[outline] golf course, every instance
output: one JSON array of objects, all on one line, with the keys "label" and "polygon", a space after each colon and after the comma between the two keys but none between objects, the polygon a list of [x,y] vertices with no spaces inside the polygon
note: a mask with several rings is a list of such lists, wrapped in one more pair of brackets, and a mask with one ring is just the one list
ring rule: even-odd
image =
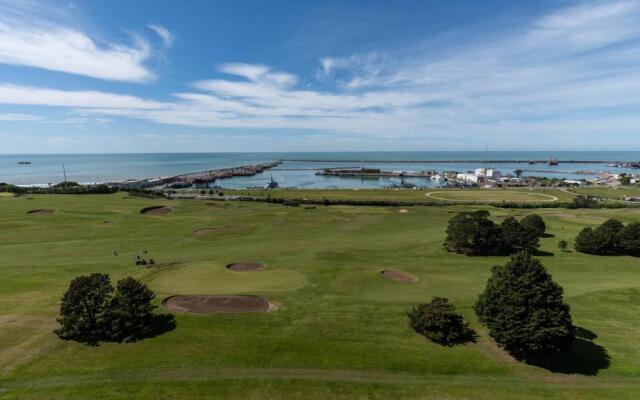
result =
[{"label": "golf course", "polygon": [[[287,206],[263,202],[157,199],[131,196],[127,194],[0,196],[0,399],[476,399],[640,399],[640,259],[627,256],[593,256],[572,251],[575,237],[585,227],[595,227],[610,217],[627,223],[640,220],[640,209],[501,208],[488,205],[455,204],[460,200],[542,202],[569,201],[575,195],[561,191],[378,191],[290,191],[294,197],[401,200],[404,192],[412,201],[447,200],[451,205],[387,207],[330,205]],[[474,313],[473,306],[491,273],[491,266],[507,263],[508,256],[473,257],[447,252],[443,247],[447,223],[458,211],[487,210],[494,222],[535,213],[543,217],[548,229],[537,256],[563,290],[578,332],[573,348],[544,367],[519,362],[495,344]],[[132,343],[104,343],[94,346],[59,339],[55,334],[61,299],[73,278],[97,272],[109,274],[113,282],[131,276],[145,283],[156,295],[157,311],[175,314],[176,328],[165,333]],[[474,343],[449,347],[430,342],[409,328],[407,312],[418,303],[428,302],[434,296],[447,297],[479,336]],[[136,255],[154,260],[148,265],[136,265]],[[569,251],[559,250],[558,242],[567,240]]]}]

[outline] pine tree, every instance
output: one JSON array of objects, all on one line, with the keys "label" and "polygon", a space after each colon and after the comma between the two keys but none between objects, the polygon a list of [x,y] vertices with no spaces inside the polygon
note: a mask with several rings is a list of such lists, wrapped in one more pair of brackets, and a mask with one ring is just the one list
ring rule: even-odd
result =
[{"label": "pine tree", "polygon": [[485,290],[480,296],[475,306],[476,313],[481,321],[488,327],[490,335],[513,356],[522,360],[534,360],[553,353],[564,352],[570,348],[574,339],[575,331],[570,313],[570,308],[563,300],[563,290],[552,278],[537,258],[532,258],[529,253],[517,253],[506,265],[493,267],[491,276],[487,282]]},{"label": "pine tree", "polygon": [[536,214],[531,214],[523,218],[520,222],[524,230],[525,230],[536,236],[540,237],[545,234],[546,230],[546,225],[543,219],[540,215]]},{"label": "pine tree", "polygon": [[521,251],[534,252],[539,248],[539,237],[537,233],[533,231],[525,229],[524,226],[513,217],[508,217],[501,223],[502,241],[503,247],[510,252],[517,252]]},{"label": "pine tree", "polygon": [[153,310],[157,307],[151,303],[156,295],[144,284],[131,277],[122,280],[118,281],[116,288],[116,292],[110,303],[109,325],[110,325],[109,333],[111,340],[122,341],[131,341],[146,336],[149,332],[153,318]]},{"label": "pine tree", "polygon": [[625,254],[637,257],[640,256],[640,223],[634,222],[624,227],[618,234],[618,241],[620,250]]},{"label": "pine tree", "polygon": [[110,283],[110,277],[105,274],[95,273],[88,276],[80,276],[71,281],[69,288],[63,297],[60,309],[59,328],[54,331],[60,338],[89,343],[97,343],[105,334],[107,326],[106,322],[109,312],[109,303],[113,288]]}]

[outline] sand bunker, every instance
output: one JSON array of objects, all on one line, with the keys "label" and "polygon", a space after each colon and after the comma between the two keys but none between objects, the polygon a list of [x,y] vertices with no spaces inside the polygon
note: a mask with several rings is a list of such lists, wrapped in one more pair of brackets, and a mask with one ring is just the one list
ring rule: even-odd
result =
[{"label": "sand bunker", "polygon": [[35,210],[30,210],[26,212],[29,214],[48,214],[53,213],[56,211],[53,209],[33,209]]},{"label": "sand bunker", "polygon": [[141,215],[142,214],[149,215],[164,215],[172,212],[173,210],[172,208],[164,206],[150,206],[152,207],[147,207],[140,210]]},{"label": "sand bunker", "polygon": [[385,270],[380,273],[385,277],[392,280],[399,282],[413,282],[418,281],[416,277],[407,273],[395,270]]},{"label": "sand bunker", "polygon": [[558,212],[554,213],[549,213],[543,214],[549,216],[561,218],[576,218],[576,216],[575,214],[567,213],[563,213]]},{"label": "sand bunker", "polygon": [[194,231],[193,234],[194,236],[199,237],[205,236],[211,233],[222,232],[236,231],[239,230],[243,228],[243,226],[220,226],[216,227],[212,227],[202,228]]},{"label": "sand bunker", "polygon": [[401,213],[407,213],[410,211],[406,209],[399,209],[398,212]]},{"label": "sand bunker", "polygon": [[162,305],[169,309],[176,311],[190,313],[232,313],[255,312],[267,312],[272,309],[272,305],[266,298],[255,296],[229,295],[229,296],[204,295],[177,295],[166,298],[162,301]]},{"label": "sand bunker", "polygon": [[247,263],[233,263],[226,266],[230,270],[242,272],[249,271],[263,270],[266,267],[261,263],[254,262],[251,262]]}]

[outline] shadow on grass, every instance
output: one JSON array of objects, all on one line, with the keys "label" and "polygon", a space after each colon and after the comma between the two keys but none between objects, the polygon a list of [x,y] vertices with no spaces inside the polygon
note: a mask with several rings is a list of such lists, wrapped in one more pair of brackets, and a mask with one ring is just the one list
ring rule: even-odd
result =
[{"label": "shadow on grass", "polygon": [[148,324],[144,332],[140,335],[136,337],[129,340],[130,341],[137,341],[155,337],[171,331],[175,329],[176,325],[175,316],[172,314],[155,314],[151,320]]},{"label": "shadow on grass", "polygon": [[541,250],[536,250],[535,253],[533,253],[534,256],[539,257],[551,257],[556,255],[554,253]]},{"label": "shadow on grass", "polygon": [[545,233],[540,236],[543,238],[551,238],[555,237],[555,235],[550,233]]},{"label": "shadow on grass", "polygon": [[605,348],[592,342],[593,339],[598,338],[596,334],[586,329],[580,327],[576,327],[576,338],[572,347],[569,352],[548,357],[543,360],[531,361],[530,364],[544,368],[554,373],[571,374],[575,374],[593,376],[597,375],[600,371],[609,367],[611,359]]}]

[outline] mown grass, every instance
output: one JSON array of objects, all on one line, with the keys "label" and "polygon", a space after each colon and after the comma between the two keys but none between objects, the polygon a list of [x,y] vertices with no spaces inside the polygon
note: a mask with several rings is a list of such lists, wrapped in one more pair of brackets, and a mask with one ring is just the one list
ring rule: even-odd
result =
[{"label": "mown grass", "polygon": [[[564,239],[570,243],[582,227],[601,223],[600,218],[615,217],[628,222],[640,219],[640,213],[628,210],[542,210],[550,235],[542,239],[541,259],[564,289],[576,323],[585,331],[576,349],[550,366],[538,367],[515,362],[492,342],[472,312],[472,305],[484,286],[492,265],[506,262],[504,257],[472,258],[444,252],[442,245],[447,220],[457,211],[484,208],[498,221],[509,215],[525,216],[530,210],[509,210],[485,206],[411,207],[403,214],[395,207],[319,206],[313,209],[261,203],[217,203],[129,198],[119,194],[0,199],[0,399],[100,398],[107,399],[234,398],[318,399],[333,398],[510,399],[567,399],[636,398],[640,395],[640,347],[636,338],[640,328],[640,263],[631,257],[599,257],[557,250],[557,242]],[[60,341],[52,333],[61,295],[74,276],[94,272],[108,272],[114,280],[131,275],[148,283],[161,297],[181,293],[215,294],[224,293],[260,294],[281,305],[274,313],[231,315],[177,315],[178,329],[154,338],[131,344],[105,344],[95,347]],[[448,296],[480,335],[478,343],[451,348],[440,347],[411,332],[404,314],[411,306],[434,296]],[[225,270],[224,265],[238,261],[259,261],[268,265],[264,271],[242,273]],[[419,277],[416,283],[398,283],[382,278],[378,271],[394,268]],[[170,205],[175,212],[162,216],[139,215],[140,208],[158,204]],[[213,233],[198,239],[192,231],[210,226],[243,226],[240,230]],[[135,267],[135,255],[144,251],[158,263],[152,267]],[[37,208],[56,208],[56,214],[28,215],[26,211]]]},{"label": "mown grass", "polygon": [[576,196],[562,190],[553,188],[538,188],[533,190],[522,188],[506,188],[504,189],[429,189],[425,190],[403,189],[334,189],[330,190],[308,189],[299,189],[289,190],[285,189],[267,190],[231,190],[225,189],[223,193],[249,196],[283,198],[288,199],[300,199],[321,200],[325,199],[338,200],[376,200],[406,202],[417,202],[432,203],[436,200],[425,195],[426,193],[443,194],[442,198],[449,195],[454,200],[460,200],[454,196],[462,196],[468,200],[500,202],[505,201],[520,201],[524,200],[535,201],[551,200],[551,197],[557,197],[558,201],[565,202],[571,201]]}]

